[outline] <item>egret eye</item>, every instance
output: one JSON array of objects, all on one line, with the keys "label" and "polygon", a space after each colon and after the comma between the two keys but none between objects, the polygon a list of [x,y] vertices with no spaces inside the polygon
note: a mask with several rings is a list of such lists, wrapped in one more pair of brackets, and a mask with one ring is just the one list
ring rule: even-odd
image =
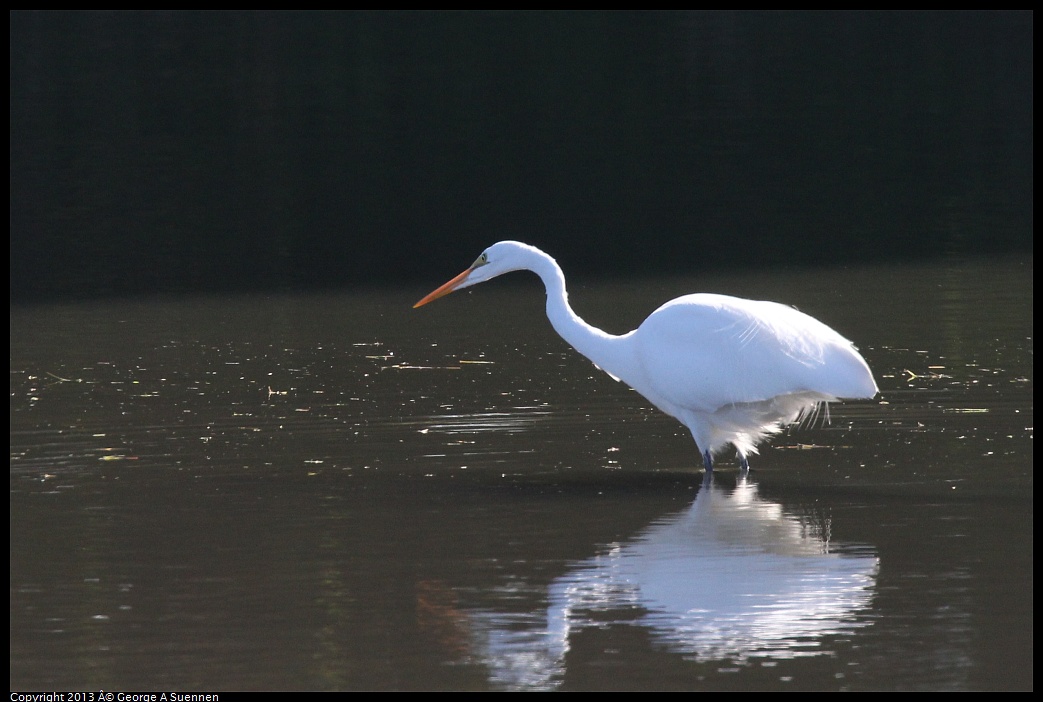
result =
[{"label": "egret eye", "polygon": [[486,252],[483,252],[476,260],[472,266],[472,268],[477,267],[488,264],[488,257]]}]

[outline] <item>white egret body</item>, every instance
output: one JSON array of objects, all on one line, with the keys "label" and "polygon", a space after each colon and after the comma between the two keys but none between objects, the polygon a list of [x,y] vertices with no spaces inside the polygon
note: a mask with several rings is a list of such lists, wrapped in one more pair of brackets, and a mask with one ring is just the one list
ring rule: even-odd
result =
[{"label": "white egret body", "polygon": [[747,300],[718,294],[690,294],[668,302],[652,313],[636,330],[617,336],[593,327],[578,317],[569,305],[563,273],[554,259],[533,246],[506,240],[489,247],[472,266],[416,303],[416,308],[456,290],[517,270],[531,270],[541,278],[547,291],[547,316],[558,334],[601,369],[628,385],[688,428],[702,454],[707,473],[712,472],[712,456],[729,443],[735,446],[743,470],[749,469],[747,457],[762,440],[826,402],[873,397],[879,392],[869,367],[851,342],[823,323],[791,307],[772,302]]}]

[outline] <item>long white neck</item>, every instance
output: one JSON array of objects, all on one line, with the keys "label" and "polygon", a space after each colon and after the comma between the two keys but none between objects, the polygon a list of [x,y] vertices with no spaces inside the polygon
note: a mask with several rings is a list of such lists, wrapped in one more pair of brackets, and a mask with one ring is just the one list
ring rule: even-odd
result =
[{"label": "long white neck", "polygon": [[529,247],[530,251],[526,266],[540,277],[546,287],[547,299],[546,310],[548,318],[556,332],[579,352],[603,370],[617,378],[627,379],[621,376],[627,366],[624,359],[628,351],[626,341],[628,335],[618,336],[607,333],[587,323],[576,314],[569,304],[564,275],[560,267],[554,259],[537,249]]}]

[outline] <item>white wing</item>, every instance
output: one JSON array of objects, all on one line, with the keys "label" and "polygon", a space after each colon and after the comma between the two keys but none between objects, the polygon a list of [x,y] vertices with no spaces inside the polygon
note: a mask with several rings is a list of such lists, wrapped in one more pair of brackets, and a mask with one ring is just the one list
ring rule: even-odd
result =
[{"label": "white wing", "polygon": [[631,336],[638,367],[633,378],[625,378],[633,387],[668,412],[667,406],[709,413],[731,404],[758,402],[785,395],[812,392],[832,398],[872,397],[878,392],[867,365],[849,341],[821,322],[792,308],[777,303],[745,300],[722,295],[700,294],[681,297],[660,307]]}]

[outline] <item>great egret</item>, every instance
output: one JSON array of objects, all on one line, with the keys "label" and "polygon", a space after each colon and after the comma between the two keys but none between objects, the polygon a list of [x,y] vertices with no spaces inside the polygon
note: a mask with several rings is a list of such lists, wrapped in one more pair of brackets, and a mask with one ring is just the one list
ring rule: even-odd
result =
[{"label": "great egret", "polygon": [[748,300],[717,294],[691,294],[669,301],[651,314],[636,330],[617,336],[588,325],[569,306],[563,272],[553,258],[535,247],[512,241],[502,241],[486,249],[470,267],[414,304],[414,309],[452,292],[515,270],[529,270],[541,277],[547,292],[546,313],[555,331],[579,352],[616,379],[624,381],[662,411],[683,423],[690,431],[702,455],[707,475],[713,471],[713,455],[729,443],[735,446],[743,472],[749,469],[747,455],[757,452],[756,444],[829,401],[872,398],[879,392],[868,365],[849,340],[821,322],[793,308],[774,302]]}]

